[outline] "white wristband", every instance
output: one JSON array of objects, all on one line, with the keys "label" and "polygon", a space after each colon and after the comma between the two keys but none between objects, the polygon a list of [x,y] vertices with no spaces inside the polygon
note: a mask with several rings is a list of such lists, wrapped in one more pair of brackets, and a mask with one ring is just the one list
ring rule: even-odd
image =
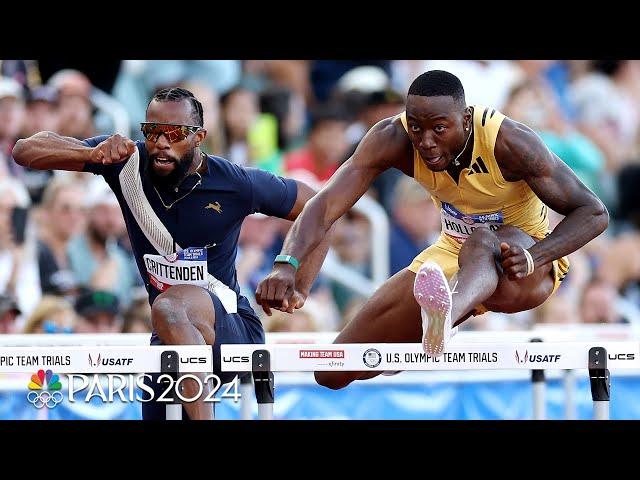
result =
[{"label": "white wristband", "polygon": [[526,276],[527,276],[531,275],[534,271],[535,266],[534,263],[532,256],[530,253],[527,249],[523,249],[527,262],[527,269]]}]

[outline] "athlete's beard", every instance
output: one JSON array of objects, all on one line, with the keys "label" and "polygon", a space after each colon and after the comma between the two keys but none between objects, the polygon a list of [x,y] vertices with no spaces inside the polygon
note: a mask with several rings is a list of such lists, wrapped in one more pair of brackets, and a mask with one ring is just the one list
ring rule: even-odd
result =
[{"label": "athlete's beard", "polygon": [[173,159],[176,164],[176,166],[172,172],[165,176],[157,175],[153,167],[154,162],[158,155],[149,155],[149,172],[153,182],[155,185],[167,187],[176,187],[187,175],[187,173],[193,161],[195,149],[191,150],[178,160]]}]

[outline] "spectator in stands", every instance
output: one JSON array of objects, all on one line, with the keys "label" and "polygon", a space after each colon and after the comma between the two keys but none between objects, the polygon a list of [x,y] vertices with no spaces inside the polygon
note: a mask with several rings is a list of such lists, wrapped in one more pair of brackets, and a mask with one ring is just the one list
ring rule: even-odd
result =
[{"label": "spectator in stands", "polygon": [[46,131],[57,132],[59,123],[58,108],[58,95],[56,90],[52,86],[44,85],[32,89],[27,99],[25,120],[24,122],[21,137],[25,138],[41,131]]},{"label": "spectator in stands", "polygon": [[608,241],[602,250],[602,255],[599,262],[595,266],[597,279],[601,279],[612,285],[618,291],[622,291],[631,285],[640,281],[640,231],[628,231]]},{"label": "spectator in stands", "polygon": [[304,131],[306,120],[306,111],[303,97],[296,92],[282,86],[272,86],[261,92],[260,101],[261,119],[273,119],[273,127],[276,136],[267,140],[276,141],[272,143],[262,141],[263,145],[267,143],[266,148],[262,148],[260,154],[255,163],[258,167],[269,171],[275,174],[282,175],[284,171],[284,156],[293,149],[301,147],[304,143]]},{"label": "spectator in stands", "polygon": [[593,280],[588,284],[583,292],[580,305],[580,315],[582,323],[620,323],[624,321],[618,314],[615,306],[617,297],[617,293],[614,287],[610,284],[606,282],[598,280]]},{"label": "spectator in stands", "polygon": [[130,305],[123,314],[124,320],[122,333],[151,333],[152,329],[151,318],[151,308],[148,301],[146,290],[142,287],[136,289],[133,295],[133,299]]},{"label": "spectator in stands", "polygon": [[210,86],[202,82],[196,82],[190,81],[183,84],[182,87],[192,92],[196,98],[198,98],[203,106],[203,126],[207,131],[207,136],[201,145],[201,150],[206,153],[219,156],[223,155],[225,149],[224,136],[222,125],[221,107],[218,93]]},{"label": "spectator in stands", "polygon": [[310,74],[312,88],[315,99],[321,103],[327,101],[336,84],[343,78],[346,73],[361,67],[377,67],[376,70],[380,70],[388,77],[391,73],[391,61],[387,60],[362,60],[358,61],[344,60],[317,60],[312,62]]},{"label": "spectator in stands", "polygon": [[312,174],[315,178],[317,183],[324,183],[332,176],[344,160],[349,147],[346,136],[347,122],[347,116],[343,109],[336,105],[329,104],[318,108],[312,113],[310,130],[307,144],[300,149],[289,153],[285,158],[285,170],[288,174],[292,174],[298,170],[304,170]]},{"label": "spectator in stands", "polygon": [[330,290],[326,284],[314,288],[302,308],[297,310],[292,314],[276,311],[272,311],[273,315],[269,317],[261,314],[261,321],[264,323],[266,332],[329,332],[338,330],[341,323],[341,319],[335,303],[332,298]]},{"label": "spectator in stands", "polygon": [[[369,238],[369,222],[363,215],[352,210],[336,222],[331,246],[338,256],[339,260],[346,266],[365,276],[370,276],[370,261],[371,246]],[[332,281],[331,288],[335,302],[341,314],[353,309],[352,303],[361,304],[362,296],[337,281]]]},{"label": "spectator in stands", "polygon": [[223,94],[239,83],[241,76],[241,62],[237,60],[152,60],[146,62],[146,75],[150,80],[152,91],[148,92],[143,98],[147,99],[152,92],[160,88],[171,86],[182,82],[189,81],[203,83],[218,92]]},{"label": "spectator in stands", "polygon": [[23,127],[25,115],[25,108],[23,88],[18,82],[10,78],[0,77],[0,178],[10,175],[20,178],[23,168],[15,163],[12,158],[11,153],[14,146]]},{"label": "spectator in stands", "polygon": [[0,294],[0,334],[8,334],[16,332],[16,324],[17,318],[21,313],[16,301],[11,296]]},{"label": "spectator in stands", "polygon": [[572,302],[568,302],[566,298],[563,296],[558,295],[551,298],[546,302],[533,310],[533,319],[536,324],[542,323],[553,324],[574,324],[582,322],[576,305]]},{"label": "spectator in stands", "polygon": [[606,164],[604,155],[596,145],[586,136],[578,131],[568,120],[560,109],[553,93],[542,82],[534,80],[526,80],[515,85],[509,94],[508,100],[503,113],[515,120],[527,124],[537,132],[548,147],[572,169],[582,181],[610,206],[611,202],[608,186],[603,183],[603,175],[608,174],[605,170]]},{"label": "spectator in stands", "polygon": [[273,87],[280,88],[293,92],[295,97],[300,98],[303,103],[311,102],[313,97],[310,80],[310,73],[311,61],[307,60],[248,60],[243,62],[243,82],[260,91],[266,91]]},{"label": "spectator in stands", "polygon": [[59,116],[58,133],[62,135],[80,139],[96,136],[96,130],[93,117],[94,109],[90,98],[93,87],[87,76],[80,71],[66,69],[58,72],[49,79],[48,84],[57,90],[59,101],[58,112]]},{"label": "spectator in stands", "polygon": [[586,287],[592,280],[594,273],[591,264],[599,261],[594,251],[590,256],[587,250],[581,249],[571,254],[569,258],[571,263],[571,274],[567,276],[560,286],[556,294],[541,305],[533,310],[530,320],[533,323],[575,324],[581,322],[580,309],[580,304],[583,293]]},{"label": "spectator in stands", "polygon": [[[286,220],[270,217],[260,214],[254,214],[245,218],[240,232],[239,243],[236,265],[238,281],[242,293],[246,295],[252,302],[255,298],[254,293],[259,281],[270,271],[275,257],[280,251],[284,237],[292,222]],[[325,330],[334,330],[339,324],[338,312],[327,281],[321,274],[315,282],[307,298],[305,305],[315,305],[314,309],[321,320],[316,320],[316,327]],[[270,317],[263,315],[262,309],[256,305],[256,311],[263,321],[269,321]],[[296,331],[296,321],[293,326],[288,326],[292,331]],[[289,318],[288,314],[283,318]]]},{"label": "spectator in stands", "polygon": [[[131,133],[131,139],[143,139],[137,122],[144,120],[148,100],[155,92],[165,87],[176,86],[185,82],[195,82],[206,86],[212,89],[220,95],[224,94],[240,81],[241,73],[241,62],[237,60],[126,60],[122,62],[112,93],[115,99],[125,107],[132,123],[135,127]],[[212,151],[211,154],[219,154]]]},{"label": "spectator in stands", "polygon": [[69,252],[69,242],[73,236],[83,231],[86,224],[86,193],[80,184],[69,179],[63,178],[56,178],[45,188],[40,215],[40,225],[37,244],[37,249],[40,283],[43,293],[52,295],[73,296],[78,293],[79,282],[71,266]]},{"label": "spectator in stands", "polygon": [[319,327],[317,319],[311,309],[305,305],[302,309],[298,309],[292,314],[285,313],[280,311],[274,311],[272,316],[266,318],[265,332],[317,332],[322,331]]},{"label": "spectator in stands", "polygon": [[[368,65],[354,68],[345,73],[338,81],[333,89],[331,103],[336,103],[342,105],[348,113],[350,121],[345,133],[349,145],[342,163],[352,156],[366,132],[382,119],[396,115],[404,110],[404,96],[392,88],[389,75],[380,67]],[[391,202],[396,182],[403,176],[397,169],[390,169],[378,176],[367,193],[381,204],[389,216],[392,210]]]},{"label": "spectator in stands", "polygon": [[20,309],[26,315],[30,314],[41,295],[35,250],[35,244],[30,224],[29,213],[30,201],[28,193],[22,184],[9,178],[2,178],[0,182],[0,294],[4,293],[16,298]]},{"label": "spectator in stands", "polygon": [[279,86],[272,86],[261,92],[260,99],[260,108],[261,112],[271,114],[276,118],[278,129],[278,141],[277,146],[280,151],[286,152],[303,142],[305,124],[306,120],[306,106],[303,97],[296,92],[285,87]]},{"label": "spectator in stands", "polygon": [[407,177],[403,176],[396,185],[392,205],[392,213],[389,243],[390,276],[410,265],[414,258],[422,251],[437,240],[441,227],[440,214],[431,199],[417,182]]},{"label": "spectator in stands", "polygon": [[11,60],[0,60],[0,76],[11,78],[19,83],[22,87],[25,93],[29,90],[37,87],[43,84],[38,61],[34,60],[25,60],[13,59]]},{"label": "spectator in stands", "polygon": [[44,295],[27,321],[24,328],[24,333],[73,333],[77,320],[77,316],[73,307],[72,303],[65,299],[60,297],[49,295]]},{"label": "spectator in stands", "polygon": [[395,60],[393,64],[393,86],[401,91],[407,91],[412,81],[419,75],[430,70],[445,70],[457,76],[465,87],[465,97],[469,105],[477,104],[484,105],[489,105],[500,110],[504,107],[509,91],[514,84],[522,79],[523,72],[514,61],[498,60]]},{"label": "spectator in stands", "polygon": [[352,209],[341,218],[335,228],[335,232],[332,241],[332,246],[338,254],[342,262],[347,264],[364,274],[368,274],[368,262],[371,247],[369,237],[369,222],[365,216]]},{"label": "spectator in stands", "polygon": [[574,119],[575,113],[568,96],[570,83],[571,69],[570,65],[566,61],[554,60],[518,60],[514,62],[522,74],[516,83],[520,83],[529,80],[543,84],[549,93],[550,97],[566,118],[572,121]]},{"label": "spectator in stands", "polygon": [[253,159],[249,138],[251,130],[256,124],[260,113],[257,93],[242,86],[237,86],[232,89],[222,96],[221,101],[226,150],[223,156],[236,164],[243,165],[251,164]]},{"label": "spectator in stands", "polygon": [[[39,86],[30,91],[27,102],[24,123],[20,137],[25,138],[41,131],[47,131],[56,132],[58,129],[58,102],[57,93],[53,87],[47,86]],[[29,192],[31,199],[34,204],[40,204],[44,188],[54,175],[52,171],[46,171],[31,169],[24,167],[21,179]]]},{"label": "spectator in stands", "polygon": [[361,66],[346,72],[339,80],[333,88],[330,102],[342,105],[354,118],[355,122],[350,125],[347,134],[348,141],[352,145],[351,154],[368,129],[380,120],[404,111],[404,101],[403,96],[391,88],[391,80],[384,70],[378,67],[370,66]]},{"label": "spectator in stands", "polygon": [[[404,96],[390,88],[362,93],[351,90],[351,94],[361,96],[358,108],[357,122],[350,126],[347,133],[351,136],[351,145],[346,156],[348,158],[354,153],[363,136],[377,123],[383,119],[399,114],[404,110],[405,104]],[[403,175],[398,169],[389,169],[376,178],[369,193],[373,195],[389,214],[391,211],[391,198],[397,182]]]},{"label": "spectator in stands", "polygon": [[263,276],[271,270],[274,255],[268,255],[277,239],[278,229],[278,219],[257,213],[246,217],[241,228],[238,244],[237,269],[238,283],[248,298],[253,298],[256,286]]},{"label": "spectator in stands", "polygon": [[138,274],[133,271],[131,262],[125,251],[117,243],[117,238],[124,234],[126,227],[120,208],[114,193],[106,187],[102,190],[94,192],[88,202],[89,206],[88,219],[86,231],[76,236],[69,241],[68,252],[71,268],[81,285],[96,290],[102,290],[114,293],[125,308],[129,305],[131,298],[131,290],[135,283],[134,276]]},{"label": "spectator in stands", "polygon": [[79,297],[75,304],[75,309],[79,317],[76,330],[79,333],[118,333],[122,331],[123,324],[123,320],[120,309],[120,303],[117,296],[110,292],[106,291],[98,291],[88,290]]},{"label": "spectator in stands", "polygon": [[633,154],[637,140],[639,120],[639,113],[634,98],[637,94],[631,95],[623,85],[627,83],[626,78],[637,76],[635,62],[627,61],[606,60],[591,62],[591,71],[577,78],[570,88],[569,97],[576,112],[576,120],[578,128],[591,139],[605,155],[607,168],[612,173],[617,172]]},{"label": "spectator in stands", "polygon": [[632,164],[625,166],[620,172],[617,178],[617,184],[616,186],[618,197],[616,213],[616,220],[622,224],[618,226],[628,229],[640,230],[640,190],[637,185],[640,185],[640,163],[639,159],[635,159]]}]

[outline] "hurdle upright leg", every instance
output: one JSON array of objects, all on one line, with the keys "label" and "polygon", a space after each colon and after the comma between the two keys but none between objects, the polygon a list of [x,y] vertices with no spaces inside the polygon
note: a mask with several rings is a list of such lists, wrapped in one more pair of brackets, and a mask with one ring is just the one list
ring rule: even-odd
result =
[{"label": "hurdle upright leg", "polygon": [[[177,394],[177,383],[179,376],[179,356],[177,352],[173,351],[163,351],[161,355],[161,373],[170,375],[174,382],[174,388],[167,394],[166,398],[172,401],[166,405],[166,412],[165,416],[166,420],[183,420],[183,406],[180,398]],[[212,404],[213,417],[215,420],[215,404]]]},{"label": "hurdle upright leg", "polygon": [[274,392],[274,376],[270,369],[270,355],[268,350],[255,350],[252,356],[252,368],[253,378],[255,385],[255,392],[258,405],[258,418],[262,420],[273,420]]},{"label": "hurdle upright leg", "polygon": [[170,375],[174,382],[174,389],[165,397],[171,400],[171,402],[166,404],[166,420],[182,420],[182,405],[176,393],[175,388],[179,371],[179,356],[176,351],[163,351],[161,355],[161,373]]},{"label": "hurdle upright leg", "polygon": [[565,398],[565,408],[564,415],[566,420],[572,420],[576,418],[575,405],[575,387],[576,383],[574,370],[565,370],[564,373],[563,382]]},{"label": "hurdle upright leg", "polygon": [[252,398],[254,394],[252,382],[252,375],[247,374],[240,378],[240,420],[252,420]]},{"label": "hurdle upright leg", "polygon": [[[544,420],[546,417],[546,387],[544,370],[539,369],[531,370],[531,375],[533,394],[533,420]],[[542,342],[541,338],[533,338],[530,342]]]},{"label": "hurdle upright leg", "polygon": [[607,354],[606,349],[599,347],[594,347],[589,350],[589,370],[591,390],[593,402],[593,418],[596,420],[609,420],[610,393],[610,373],[607,367]]}]

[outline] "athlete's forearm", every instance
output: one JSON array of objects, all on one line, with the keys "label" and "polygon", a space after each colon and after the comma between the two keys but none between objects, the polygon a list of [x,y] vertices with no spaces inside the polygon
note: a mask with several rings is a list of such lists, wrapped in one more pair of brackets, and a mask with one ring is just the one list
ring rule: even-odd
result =
[{"label": "athlete's forearm", "polygon": [[302,293],[308,296],[312,285],[320,270],[325,258],[330,245],[333,228],[331,228],[324,237],[315,249],[313,249],[304,263],[302,263],[296,275],[296,289]]},{"label": "athlete's forearm", "polygon": [[[294,222],[286,237],[281,253],[285,255],[290,255],[296,258],[300,263],[300,270],[308,268],[312,269],[314,265],[307,267],[305,264],[311,260],[312,251],[314,253],[325,238],[334,221],[325,222],[325,211],[322,201],[318,201],[318,195],[306,204],[302,212]],[[327,244],[321,260],[323,260],[328,246],[328,239]],[[319,261],[320,266],[322,262],[316,258],[315,261]]]},{"label": "athlete's forearm", "polygon": [[608,227],[609,216],[605,207],[600,203],[579,207],[566,216],[548,236],[528,249],[532,256],[536,267],[544,265],[574,252],[602,233]]},{"label": "athlete's forearm", "polygon": [[80,171],[86,162],[90,162],[90,154],[93,148],[85,146],[80,140],[69,137],[64,137],[52,132],[40,132],[28,138],[18,140],[13,149],[12,155],[16,163],[29,168],[41,170],[57,169],[74,170]]}]

